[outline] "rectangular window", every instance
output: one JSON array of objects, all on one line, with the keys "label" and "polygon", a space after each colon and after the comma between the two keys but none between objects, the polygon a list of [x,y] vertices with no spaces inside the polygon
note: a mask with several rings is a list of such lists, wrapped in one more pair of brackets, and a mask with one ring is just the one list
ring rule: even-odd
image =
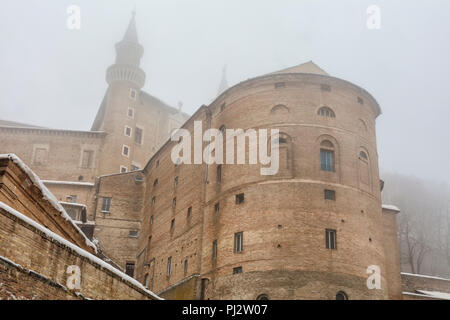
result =
[{"label": "rectangular window", "polygon": [[178,185],[179,178],[177,177],[175,177],[174,180],[174,187],[176,188]]},{"label": "rectangular window", "polygon": [[137,93],[135,89],[130,89],[130,97],[132,100],[136,100]]},{"label": "rectangular window", "polygon": [[127,167],[123,166],[120,166],[120,173],[126,173],[128,171]]},{"label": "rectangular window", "polygon": [[218,165],[217,168],[217,184],[221,184],[222,180],[222,165]]},{"label": "rectangular window", "polygon": [[192,206],[188,208],[187,217],[188,218],[190,218],[192,214]]},{"label": "rectangular window", "polygon": [[144,280],[144,284],[145,288],[148,288],[149,286],[149,276],[148,272],[145,276]]},{"label": "rectangular window", "polygon": [[335,201],[336,199],[335,191],[333,190],[324,190],[324,196],[325,200],[331,200]]},{"label": "rectangular window", "polygon": [[150,218],[150,225],[153,225],[154,221],[154,217],[153,214]]},{"label": "rectangular window", "polygon": [[243,232],[237,232],[239,233],[235,233],[234,240],[234,252],[237,253],[241,253],[243,250]]},{"label": "rectangular window", "polygon": [[243,272],[242,269],[242,267],[236,267],[234,268],[233,269],[233,274],[239,274]]},{"label": "rectangular window", "polygon": [[337,244],[336,240],[337,235],[336,234],[336,230],[328,229],[326,229],[326,247],[327,249],[336,250],[337,248]]},{"label": "rectangular window", "polygon": [[173,219],[171,220],[170,231],[173,231],[175,226],[175,219]]},{"label": "rectangular window", "polygon": [[285,82],[277,82],[279,83],[275,83],[275,88],[277,89],[286,87],[286,86]]},{"label": "rectangular window", "polygon": [[137,238],[139,233],[138,232],[138,231],[131,230],[133,231],[129,231],[129,237],[132,238]]},{"label": "rectangular window", "polygon": [[132,108],[128,108],[127,112],[127,116],[130,118],[134,118],[134,109]]},{"label": "rectangular window", "polygon": [[135,130],[135,140],[134,138],[135,143],[140,144],[142,144],[143,138],[143,129],[142,129],[138,127],[136,127]]},{"label": "rectangular window", "polygon": [[103,197],[102,200],[102,212],[108,213],[110,212],[111,204],[111,199],[113,198],[109,197]]},{"label": "rectangular window", "polygon": [[334,151],[323,149],[322,148],[320,152],[321,154],[321,170],[330,172],[334,172]]},{"label": "rectangular window", "polygon": [[212,259],[215,260],[217,259],[218,247],[218,245],[217,240],[214,240],[212,246]]},{"label": "rectangular window", "polygon": [[81,167],[84,168],[92,168],[94,155],[94,151],[90,150],[84,150],[82,156],[82,160]]},{"label": "rectangular window", "polygon": [[177,201],[176,197],[174,198],[173,199],[173,206],[176,207]]},{"label": "rectangular window", "polygon": [[38,165],[37,166],[41,165],[45,165],[47,161],[47,158],[48,150],[44,148],[36,148],[35,150],[34,161],[34,165]]},{"label": "rectangular window", "polygon": [[128,137],[131,137],[132,135],[132,128],[127,126],[125,126],[124,135]]},{"label": "rectangular window", "polygon": [[186,274],[188,271],[188,262],[187,258],[184,262],[184,273]]},{"label": "rectangular window", "polygon": [[172,257],[170,257],[168,258],[167,269],[167,275],[170,276],[172,272]]},{"label": "rectangular window", "polygon": [[217,215],[220,211],[220,205],[221,204],[217,203],[215,205],[215,212]]},{"label": "rectangular window", "polygon": [[135,276],[134,275],[134,272],[135,264],[132,262],[127,262],[126,265],[126,274],[131,277]]},{"label": "rectangular window", "polygon": [[236,204],[239,204],[237,205],[244,203],[245,198],[243,193],[241,194],[236,195]]},{"label": "rectangular window", "polygon": [[152,205],[153,207],[156,203],[156,197],[154,197],[156,196],[152,197]]},{"label": "rectangular window", "polygon": [[125,145],[123,145],[122,151],[122,155],[123,155],[127,157],[129,157],[129,147]]}]

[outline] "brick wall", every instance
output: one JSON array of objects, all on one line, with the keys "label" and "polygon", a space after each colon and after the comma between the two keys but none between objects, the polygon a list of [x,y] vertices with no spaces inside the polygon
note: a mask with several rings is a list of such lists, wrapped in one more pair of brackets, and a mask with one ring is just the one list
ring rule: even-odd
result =
[{"label": "brick wall", "polygon": [[[5,210],[0,209],[0,256],[4,258],[0,265],[0,283],[3,283],[4,289],[0,288],[0,297],[5,299],[12,298],[11,293],[18,297],[41,299],[75,299],[74,294],[64,289],[68,280],[67,267],[74,265],[81,269],[81,289],[79,293],[86,298],[93,299],[153,299],[151,295],[132,283],[121,278],[120,273],[110,271],[86,255],[82,255],[60,242],[50,237],[32,225]],[[4,262],[9,260],[22,267],[18,267]],[[34,270],[33,274],[26,270]]]}]

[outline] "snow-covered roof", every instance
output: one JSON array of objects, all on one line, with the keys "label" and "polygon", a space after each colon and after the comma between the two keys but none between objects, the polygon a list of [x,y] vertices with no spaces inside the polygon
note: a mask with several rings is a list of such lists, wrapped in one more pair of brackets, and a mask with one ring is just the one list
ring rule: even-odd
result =
[{"label": "snow-covered roof", "polygon": [[440,277],[432,276],[417,274],[408,273],[402,272],[401,275],[403,275],[417,277],[431,279],[439,280],[444,281],[450,281],[450,279]]},{"label": "snow-covered roof", "polygon": [[393,205],[389,205],[383,204],[382,206],[382,210],[383,209],[394,211],[399,212],[402,211],[397,207]]},{"label": "snow-covered roof", "polygon": [[62,205],[73,206],[75,207],[86,208],[86,205],[78,203],[64,202],[60,201],[59,203]]},{"label": "snow-covered roof", "polygon": [[446,300],[450,300],[450,293],[441,292],[437,291],[415,290],[418,292],[426,295],[435,298]]},{"label": "snow-covered roof", "polygon": [[98,252],[97,246],[91,242],[81,230],[73,221],[55,197],[47,188],[42,182],[38,176],[19,158],[14,154],[0,154],[0,159],[9,159],[13,161],[31,180],[34,185],[42,191],[43,199],[48,201],[60,214],[64,219],[68,221],[79,234],[84,238],[86,245],[93,248],[96,253]]},{"label": "snow-covered roof", "polygon": [[71,249],[79,255],[87,259],[92,262],[97,264],[115,274],[120,277],[124,281],[130,283],[142,290],[154,298],[158,300],[164,300],[158,296],[151,291],[145,288],[141,283],[122,272],[94,255],[79,247],[60,236],[31,219],[23,214],[12,208],[0,201],[0,207],[16,217],[37,229],[53,240]]},{"label": "snow-covered roof", "polygon": [[91,182],[85,182],[69,181],[65,181],[47,180],[43,180],[41,181],[45,184],[50,184],[67,185],[86,186],[93,187],[95,184]]}]

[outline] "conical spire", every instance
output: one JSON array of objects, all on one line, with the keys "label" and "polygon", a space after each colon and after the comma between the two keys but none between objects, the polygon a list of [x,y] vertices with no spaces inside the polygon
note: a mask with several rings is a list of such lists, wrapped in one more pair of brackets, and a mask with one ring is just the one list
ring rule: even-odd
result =
[{"label": "conical spire", "polygon": [[132,16],[125,34],[122,41],[116,44],[116,60],[115,64],[108,68],[106,77],[108,84],[120,81],[127,81],[135,84],[137,88],[142,88],[145,82],[145,73],[140,68],[140,61],[144,52],[144,48],[138,43],[137,30],[135,20],[135,11],[133,11]]},{"label": "conical spire", "polygon": [[125,34],[123,40],[124,41],[138,43],[137,28],[136,29],[135,17],[136,13],[134,9],[132,12],[132,16]]},{"label": "conical spire", "polygon": [[229,88],[229,87],[226,74],[227,69],[227,65],[226,64],[223,68],[222,73],[222,78],[219,87],[218,91],[218,95],[219,95]]}]

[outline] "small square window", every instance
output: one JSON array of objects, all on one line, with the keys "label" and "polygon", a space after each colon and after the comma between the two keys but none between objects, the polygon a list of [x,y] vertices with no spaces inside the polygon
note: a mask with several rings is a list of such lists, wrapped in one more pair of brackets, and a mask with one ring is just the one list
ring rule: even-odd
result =
[{"label": "small square window", "polygon": [[360,97],[357,97],[357,100],[359,104],[363,105],[364,104],[364,100]]},{"label": "small square window", "polygon": [[335,191],[333,190],[324,190],[324,196],[325,200],[331,200],[335,201],[336,199]]},{"label": "small square window", "polygon": [[241,194],[236,195],[236,204],[239,204],[237,205],[244,203],[245,197],[244,199],[244,195],[243,193]]},{"label": "small square window", "polygon": [[128,168],[124,166],[120,166],[120,173],[125,173],[129,170],[126,169]]},{"label": "small square window", "polygon": [[129,237],[132,238],[137,238],[139,233],[138,232],[138,231],[131,230],[130,232],[129,230]]},{"label": "small square window", "polygon": [[233,274],[239,274],[243,272],[242,267],[237,267],[233,268]]}]

